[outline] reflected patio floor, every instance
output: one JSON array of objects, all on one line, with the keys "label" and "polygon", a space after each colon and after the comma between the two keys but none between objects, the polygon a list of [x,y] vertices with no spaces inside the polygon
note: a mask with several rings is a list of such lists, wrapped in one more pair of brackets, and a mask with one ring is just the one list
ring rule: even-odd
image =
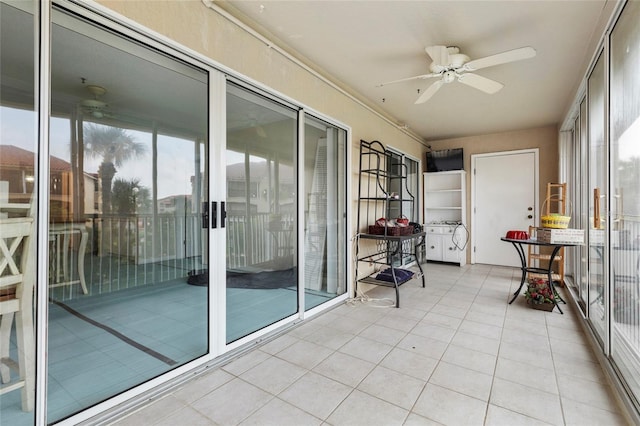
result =
[{"label": "reflected patio floor", "polygon": [[[93,280],[88,280],[89,294],[83,295],[79,285],[60,287],[50,290],[49,318],[48,385],[48,419],[52,421],[61,419],[183,364],[205,353],[208,347],[207,304],[209,287],[186,284],[186,272],[198,265],[184,262],[179,269],[175,264],[137,267],[108,264],[108,259],[102,259],[102,269],[114,272],[110,279],[96,279],[100,272],[96,269],[91,270]],[[262,290],[256,289],[227,288],[228,340],[233,340],[254,331],[257,324],[270,324],[282,318],[283,306],[297,308],[297,292],[292,288]],[[1,423],[14,425],[31,424],[33,413],[23,413],[20,408],[20,391],[0,395]],[[314,305],[329,299],[318,293],[308,297]],[[15,336],[12,336],[12,353],[15,354]],[[166,279],[172,275],[183,275],[178,278]],[[152,283],[154,277],[165,281]],[[87,262],[98,262],[95,258]]]}]

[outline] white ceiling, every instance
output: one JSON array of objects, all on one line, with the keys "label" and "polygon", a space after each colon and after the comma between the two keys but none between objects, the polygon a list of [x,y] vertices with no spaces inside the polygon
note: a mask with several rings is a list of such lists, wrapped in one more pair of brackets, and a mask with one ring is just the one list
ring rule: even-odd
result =
[{"label": "white ceiling", "polygon": [[[427,140],[432,140],[529,128],[561,123],[570,107],[597,46],[614,4],[603,0],[575,1],[284,1],[277,0],[246,1],[226,1],[223,6],[242,19],[254,21],[258,29],[283,47],[290,47],[330,75],[333,80],[348,87],[376,108],[381,109],[400,126],[407,125],[411,131]],[[419,90],[423,90],[436,80],[417,80],[376,88],[379,83],[428,73],[430,60],[423,48],[431,45],[458,46],[471,60],[524,46],[531,46],[538,52],[535,58],[479,70],[475,73],[502,82],[506,86],[496,94],[490,95],[456,82],[444,86],[426,104],[414,105]]]}]

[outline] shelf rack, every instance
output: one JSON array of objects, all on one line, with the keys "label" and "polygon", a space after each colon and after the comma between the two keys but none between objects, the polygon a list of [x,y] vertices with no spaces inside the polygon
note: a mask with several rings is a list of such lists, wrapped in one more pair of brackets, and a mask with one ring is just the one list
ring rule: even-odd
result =
[{"label": "shelf rack", "polygon": [[[369,226],[375,224],[379,218],[389,219],[401,217],[406,218],[406,213],[414,212],[413,205],[415,198],[407,186],[407,170],[405,165],[394,161],[390,152],[378,141],[368,142],[361,139],[360,144],[358,201],[357,218],[358,229],[366,230],[358,234],[356,249],[356,294],[359,283],[363,283],[395,288],[396,307],[399,307],[399,287],[410,279],[402,280],[398,275],[395,260],[403,256],[414,256],[419,272],[412,277],[422,279],[422,287],[425,287],[424,272],[420,263],[420,250],[424,250],[425,232],[415,232],[404,235],[392,235],[401,229],[384,226],[380,234],[370,233]],[[390,268],[392,281],[377,280],[379,266]]]}]

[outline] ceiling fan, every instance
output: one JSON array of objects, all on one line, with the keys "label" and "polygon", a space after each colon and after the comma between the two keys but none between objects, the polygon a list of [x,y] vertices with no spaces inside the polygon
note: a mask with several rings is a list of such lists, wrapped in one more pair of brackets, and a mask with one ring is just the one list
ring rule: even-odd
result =
[{"label": "ceiling fan", "polygon": [[376,85],[380,87],[401,82],[434,78],[440,78],[420,94],[414,104],[422,104],[431,98],[443,85],[456,81],[490,94],[498,92],[504,85],[496,81],[473,73],[473,71],[493,66],[530,58],[536,56],[536,50],[531,47],[523,47],[515,49],[478,59],[472,60],[466,55],[461,53],[457,46],[429,46],[424,49],[432,60],[430,67],[431,73],[392,81]]},{"label": "ceiling fan", "polygon": [[87,85],[86,88],[94,97],[90,99],[85,99],[80,102],[80,104],[84,112],[98,119],[111,116],[107,111],[108,104],[100,99],[106,92],[106,88],[96,85]]}]

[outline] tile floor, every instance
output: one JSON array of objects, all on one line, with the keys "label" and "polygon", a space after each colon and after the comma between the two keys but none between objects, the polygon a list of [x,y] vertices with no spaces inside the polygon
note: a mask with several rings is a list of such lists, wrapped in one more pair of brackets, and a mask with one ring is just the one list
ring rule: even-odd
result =
[{"label": "tile floor", "polygon": [[[343,305],[306,322],[237,359],[188,383],[159,400],[115,422],[117,426],[136,425],[438,425],[622,425],[627,424],[571,308],[566,306],[564,315],[533,310],[520,298],[510,306],[507,302],[519,280],[519,271],[509,268],[475,265],[464,267],[427,264],[427,288],[423,289],[415,279],[401,287],[401,305],[400,309],[373,307],[385,300]],[[380,287],[368,292],[371,298],[393,298],[393,291]]]}]

